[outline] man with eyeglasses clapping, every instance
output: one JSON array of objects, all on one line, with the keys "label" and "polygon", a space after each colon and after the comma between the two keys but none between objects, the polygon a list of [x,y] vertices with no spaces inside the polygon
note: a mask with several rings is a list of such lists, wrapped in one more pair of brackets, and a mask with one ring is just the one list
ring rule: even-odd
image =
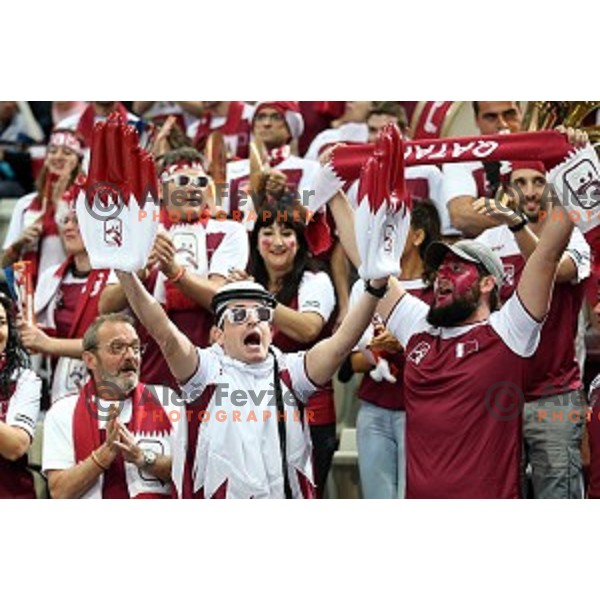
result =
[{"label": "man with eyeglasses clapping", "polygon": [[46,417],[44,429],[43,456],[43,470],[48,479],[50,493],[53,498],[121,499],[136,498],[171,498],[171,440],[180,420],[175,391],[163,386],[151,386],[140,383],[140,366],[144,349],[136,332],[133,319],[123,313],[99,316],[87,330],[83,338],[83,359],[91,377],[80,392],[69,395],[53,405]]}]

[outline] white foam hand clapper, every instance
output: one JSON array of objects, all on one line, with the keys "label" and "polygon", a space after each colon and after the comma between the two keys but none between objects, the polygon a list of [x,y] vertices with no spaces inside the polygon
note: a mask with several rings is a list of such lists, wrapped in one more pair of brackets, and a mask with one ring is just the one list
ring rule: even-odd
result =
[{"label": "white foam hand clapper", "polygon": [[386,381],[390,383],[396,383],[397,381],[396,377],[392,374],[390,368],[389,363],[386,359],[379,357],[377,361],[376,367],[369,372],[370,377],[377,382]]},{"label": "white foam hand clapper", "polygon": [[566,158],[548,173],[548,183],[553,185],[562,205],[568,213],[570,218],[586,237],[593,247],[598,248],[600,240],[600,164],[596,150],[588,144],[582,148],[572,150]]},{"label": "white foam hand clapper", "polygon": [[400,261],[410,224],[410,200],[406,195],[404,182],[403,144],[398,128],[389,125],[381,133],[375,145],[375,150],[364,166],[360,178],[358,197],[358,204],[355,215],[356,240],[361,261],[359,272],[360,277],[366,280],[386,277],[390,275],[400,275]]},{"label": "white foam hand clapper", "polygon": [[89,174],[77,198],[77,215],[83,240],[93,269],[117,269],[129,272],[137,271],[146,265],[158,228],[158,205],[152,203],[157,197],[157,178],[153,160],[149,153],[140,148],[137,132],[116,114],[110,116],[106,122],[95,124],[92,143]]}]

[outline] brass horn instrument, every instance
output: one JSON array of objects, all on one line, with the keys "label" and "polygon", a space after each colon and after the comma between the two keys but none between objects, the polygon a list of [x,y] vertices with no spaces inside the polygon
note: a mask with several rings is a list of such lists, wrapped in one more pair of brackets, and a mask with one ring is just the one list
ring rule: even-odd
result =
[{"label": "brass horn instrument", "polygon": [[592,144],[600,142],[600,125],[583,125],[585,119],[593,112],[600,107],[600,101],[529,101],[525,110],[523,120],[523,131],[532,131],[552,129],[560,125],[567,127],[579,128],[587,132]]}]

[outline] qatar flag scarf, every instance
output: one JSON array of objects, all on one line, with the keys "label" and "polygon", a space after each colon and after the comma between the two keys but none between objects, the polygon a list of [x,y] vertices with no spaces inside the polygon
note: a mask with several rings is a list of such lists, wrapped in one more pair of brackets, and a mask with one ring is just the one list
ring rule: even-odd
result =
[{"label": "qatar flag scarf", "polygon": [[[99,313],[99,299],[108,279],[109,270],[91,270],[82,291],[81,298],[72,322],[69,334],[69,338],[75,339],[82,338],[87,330]],[[63,264],[59,266],[49,280],[44,280],[43,289],[36,290],[36,311],[40,312],[56,299],[61,284],[67,273],[74,266],[74,257],[69,257]]]}]

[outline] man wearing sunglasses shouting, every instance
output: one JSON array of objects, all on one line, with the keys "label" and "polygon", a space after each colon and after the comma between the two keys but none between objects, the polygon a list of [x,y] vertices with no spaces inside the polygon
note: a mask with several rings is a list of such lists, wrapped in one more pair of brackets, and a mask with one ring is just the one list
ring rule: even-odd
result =
[{"label": "man wearing sunglasses shouting", "polygon": [[[213,294],[224,284],[231,269],[246,265],[249,253],[247,236],[242,224],[233,221],[215,218],[213,183],[204,170],[201,155],[193,148],[181,148],[165,155],[162,160],[160,228],[146,267],[139,275],[147,289],[165,309],[170,319],[196,346],[203,347],[208,345],[212,316],[209,311]],[[148,344],[142,367],[142,379],[149,384],[166,384],[174,388],[178,385],[168,368],[157,343],[142,329],[140,335],[143,342]],[[123,310],[128,304],[116,276],[112,275],[100,301],[101,314]],[[154,218],[148,209],[148,218]]]},{"label": "man wearing sunglasses shouting", "polygon": [[198,348],[171,322],[162,308],[148,293],[135,275],[118,271],[119,278],[131,306],[142,323],[159,343],[169,367],[183,390],[187,403],[173,451],[173,481],[181,498],[313,498],[315,493],[308,422],[311,414],[303,410],[308,397],[329,380],[351,350],[370,321],[379,297],[385,293],[388,277],[370,280],[362,297],[333,336],[322,341],[306,352],[284,353],[271,346],[272,338],[271,319],[276,300],[260,284],[249,281],[227,283],[215,294],[212,303],[218,329],[215,345],[205,349]]}]

